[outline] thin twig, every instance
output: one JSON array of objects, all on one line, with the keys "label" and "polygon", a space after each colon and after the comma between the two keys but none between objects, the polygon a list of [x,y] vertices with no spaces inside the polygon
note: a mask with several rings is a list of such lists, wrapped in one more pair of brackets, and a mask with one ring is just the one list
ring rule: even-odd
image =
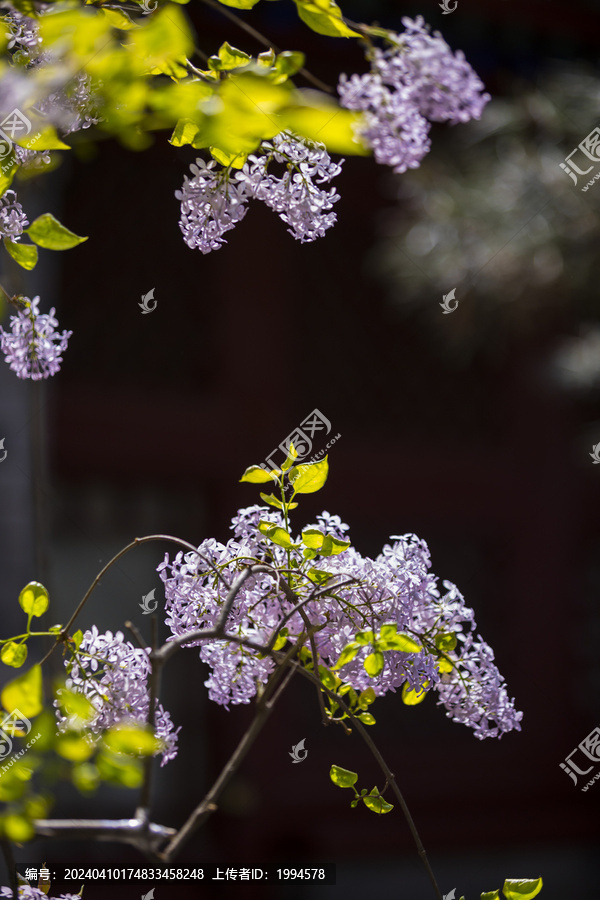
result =
[{"label": "thin twig", "polygon": [[214,570],[217,576],[229,590],[230,586],[227,580],[211,561],[204,556],[198,549],[188,542],[170,535],[157,534],[136,538],[116,554],[104,567],[95,578],[90,587],[78,605],[68,622],[57,636],[55,643],[41,661],[40,666],[47,660],[59,644],[65,642],[70,629],[89,597],[104,575],[117,561],[132,549],[145,543],[160,540],[165,540],[186,548],[197,555]]},{"label": "thin twig", "polygon": [[[437,900],[444,900],[430,865],[422,842],[405,800],[398,786],[394,775],[390,770],[374,742],[362,723],[352,712],[341,696],[322,685],[322,689],[347,713],[363,739],[386,777],[386,784],[389,784],[399,803],[416,844],[419,855],[427,871],[428,875],[436,893]],[[298,663],[292,660],[288,664],[296,668],[302,676],[315,683],[321,685],[314,674],[307,670]]]},{"label": "thin twig", "polygon": [[[262,729],[272,710],[281,692],[270,700],[270,696],[281,679],[290,660],[304,641],[306,635],[301,635],[297,642],[285,655],[281,661],[280,667],[273,672],[257,705],[254,719],[235,750],[211,788],[164,850],[159,855],[160,859],[166,862],[170,861],[182,846],[203,824],[212,813],[218,809],[217,800],[233,776]],[[285,679],[284,686],[288,683],[289,679]]]}]

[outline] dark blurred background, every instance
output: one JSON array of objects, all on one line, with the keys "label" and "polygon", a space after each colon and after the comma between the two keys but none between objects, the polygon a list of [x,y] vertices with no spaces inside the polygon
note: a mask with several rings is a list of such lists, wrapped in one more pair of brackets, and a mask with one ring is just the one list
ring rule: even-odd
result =
[{"label": "dark blurred background", "polygon": [[[50,176],[18,188],[30,220],[48,209],[89,241],[64,255],[45,253],[36,272],[21,276],[3,254],[3,281],[57,308],[61,326],[74,331],[60,374],[44,385],[20,384],[4,365],[0,370],[0,428],[9,454],[0,469],[3,631],[21,627],[16,594],[33,577],[50,585],[52,622],[65,622],[103,563],[137,535],[174,534],[196,545],[209,535],[226,542],[235,510],[258,501],[258,488],[237,482],[246,466],[259,463],[316,407],[341,436],[330,451],[330,478],[323,492],[305,497],[294,521],[303,526],[324,508],[350,523],[352,541],[362,553],[375,556],[391,534],[415,532],[431,546],[434,573],[461,588],[524,716],[522,732],[480,742],[445,716],[432,697],[410,709],[395,694],[377,702],[372,735],[398,779],[443,890],[472,899],[512,877],[544,877],[543,900],[600,899],[598,851],[600,786],[582,795],[558,765],[600,721],[599,480],[590,452],[600,440],[600,327],[597,295],[600,186],[582,194],[558,165],[600,123],[599,4],[591,1],[459,0],[456,12],[445,16],[436,4],[346,0],[347,16],[401,29],[401,16],[420,14],[472,63],[493,97],[480,123],[432,127],[433,148],[419,169],[396,177],[367,158],[348,159],[338,180],[337,225],[314,245],[296,244],[276,215],[256,203],[220,250],[205,257],[183,245],[175,194],[198,151],[173,149],[161,133],[150,150],[136,154],[111,141],[82,145]],[[383,782],[360,737],[322,726],[312,686],[293,682],[212,818],[184,849],[177,866],[337,863],[337,887],[218,885],[156,887],[156,898],[205,896],[361,898],[366,891],[412,900],[434,896],[400,811],[378,818],[330,783],[331,763],[358,771],[361,787]],[[251,720],[252,708],[221,709],[206,699],[207,670],[190,649],[167,668],[163,701],[181,730],[179,757],[159,772],[154,822],[178,826],[215,778]],[[151,626],[137,604],[151,590],[164,597],[156,569],[169,545],[157,542],[130,553],[103,580],[80,618],[80,626],[117,631],[130,617],[148,638]],[[308,69],[333,86],[338,72],[365,70],[359,45],[320,37],[299,26],[292,3],[261,3],[247,19],[283,48],[306,50]],[[38,865],[145,865],[142,855],[115,845],[38,842],[19,851],[19,860]],[[263,49],[217,14],[194,0],[186,8],[196,24],[198,48],[210,54],[225,40],[251,53]],[[130,816],[136,797],[115,789],[89,800],[65,789],[54,815]],[[31,430],[41,416],[44,424],[46,484],[42,510],[32,503]],[[143,316],[137,303],[153,287],[158,306]],[[295,766],[287,753],[305,738],[308,758]],[[444,316],[439,303],[453,287],[460,305]],[[110,886],[115,898],[139,896],[138,886]],[[106,887],[89,884],[85,900],[103,896]]]}]

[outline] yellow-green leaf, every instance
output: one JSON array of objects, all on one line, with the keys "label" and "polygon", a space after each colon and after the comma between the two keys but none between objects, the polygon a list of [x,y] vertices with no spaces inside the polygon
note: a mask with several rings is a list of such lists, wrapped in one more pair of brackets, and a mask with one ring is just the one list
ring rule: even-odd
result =
[{"label": "yellow-green leaf", "polygon": [[344,109],[321,93],[308,89],[294,92],[291,99],[296,102],[282,110],[281,115],[287,129],[300,134],[311,140],[325,144],[330,152],[348,155],[370,155],[371,151],[360,139],[357,134],[357,127],[361,120],[360,115],[355,112]]},{"label": "yellow-green leaf", "polygon": [[385,814],[393,809],[393,804],[389,804],[379,793],[378,788],[373,788],[369,795],[367,795],[362,798],[364,803],[370,810],[379,814]]},{"label": "yellow-green leaf", "polygon": [[317,529],[308,529],[302,532],[302,540],[305,546],[311,549],[317,550],[320,549],[323,543],[325,536],[322,532]]},{"label": "yellow-green leaf", "polygon": [[13,641],[9,641],[3,645],[0,654],[1,661],[6,665],[18,668],[22,666],[26,660],[27,656],[27,648],[26,644],[19,644]]},{"label": "yellow-green leaf", "polygon": [[352,30],[343,22],[340,7],[332,0],[295,0],[299,16],[312,30],[320,34],[337,37],[361,37],[358,33]]},{"label": "yellow-green leaf", "polygon": [[291,469],[289,473],[289,479],[293,486],[295,493],[300,493],[304,494],[316,492],[321,489],[327,480],[329,469],[327,455],[322,461],[311,464],[300,465]]},{"label": "yellow-green leaf", "polygon": [[402,699],[405,705],[417,705],[422,702],[425,698],[429,684],[427,680],[422,690],[418,691],[412,690],[409,683],[407,680],[402,687]]},{"label": "yellow-green leaf", "polygon": [[74,733],[66,733],[60,735],[56,741],[55,748],[58,755],[72,762],[82,762],[87,760],[94,753],[95,745],[82,735]]},{"label": "yellow-green leaf", "polygon": [[87,237],[78,236],[64,226],[49,212],[38,217],[29,227],[26,232],[35,243],[47,249],[56,250],[65,250],[74,247],[88,239]]},{"label": "yellow-green leaf", "polygon": [[5,248],[11,257],[23,268],[27,270],[31,270],[36,266],[38,259],[38,248],[34,245],[22,243],[5,237],[4,242]]},{"label": "yellow-green leaf", "polygon": [[536,879],[506,879],[502,890],[507,900],[531,900],[539,894],[543,886],[542,876]]},{"label": "yellow-green leaf", "polygon": [[370,676],[374,677],[380,674],[384,667],[384,657],[383,653],[379,651],[375,651],[366,657],[363,664],[365,669]]},{"label": "yellow-green leaf", "polygon": [[35,831],[31,822],[28,818],[22,815],[14,814],[8,814],[0,818],[0,828],[8,840],[20,843],[26,842],[32,839],[35,835]]},{"label": "yellow-green leaf", "polygon": [[493,891],[489,892],[485,892],[480,895],[480,900],[500,900],[500,889]]},{"label": "yellow-green leaf", "polygon": [[260,0],[219,0],[222,4],[228,6],[240,9],[250,9],[256,5]]},{"label": "yellow-green leaf", "polygon": [[342,651],[338,660],[332,668],[333,670],[337,670],[354,659],[360,649],[359,645],[352,643],[346,646]]},{"label": "yellow-green leaf", "polygon": [[358,774],[335,765],[332,765],[330,771],[330,778],[334,784],[342,788],[351,787],[355,784],[358,778]]},{"label": "yellow-green leaf", "polygon": [[44,585],[38,582],[30,582],[21,591],[19,597],[19,603],[24,612],[38,618],[43,615],[47,609],[49,604],[49,598],[48,593]]},{"label": "yellow-green leaf", "polygon": [[122,30],[128,30],[137,27],[128,14],[124,10],[116,9],[107,9],[103,8],[101,11],[108,19],[111,25],[116,28]]},{"label": "yellow-green leaf", "polygon": [[235,169],[241,169],[248,158],[246,153],[236,154],[226,153],[215,147],[208,148],[209,149],[214,159],[222,165],[226,167],[231,167]]},{"label": "yellow-green leaf", "polygon": [[[274,480],[273,475],[260,466],[250,466],[245,471],[239,482],[260,483],[265,483]],[[278,474],[279,470],[272,470],[272,472]]]},{"label": "yellow-green leaf", "polygon": [[114,753],[138,756],[151,756],[160,750],[161,744],[149,726],[139,725],[118,725],[110,728],[104,734],[102,740],[105,747]]},{"label": "yellow-green leaf", "polygon": [[40,665],[36,664],[29,670],[6,685],[0,695],[0,701],[4,709],[11,711],[17,709],[28,718],[38,715],[43,708],[42,697],[42,678]]}]

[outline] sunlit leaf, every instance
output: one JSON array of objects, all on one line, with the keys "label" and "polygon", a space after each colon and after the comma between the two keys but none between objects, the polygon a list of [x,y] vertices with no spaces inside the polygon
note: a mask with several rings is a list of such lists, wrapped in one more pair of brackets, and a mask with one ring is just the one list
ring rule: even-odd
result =
[{"label": "sunlit leaf", "polygon": [[0,660],[6,665],[18,668],[23,665],[26,660],[28,651],[26,644],[19,644],[13,641],[9,641],[3,645],[0,651]]},{"label": "sunlit leaf", "polygon": [[79,236],[72,232],[64,226],[49,212],[38,217],[29,227],[26,232],[35,243],[47,249],[56,250],[65,250],[74,247],[88,239],[87,237]]},{"label": "sunlit leaf", "polygon": [[423,701],[427,693],[427,688],[429,684],[428,680],[421,691],[416,691],[411,688],[409,683],[407,680],[402,687],[402,699],[405,705],[413,706],[417,705]]},{"label": "sunlit leaf", "polygon": [[42,678],[40,665],[36,664],[29,670],[6,685],[0,694],[0,700],[4,709],[11,711],[17,709],[24,715],[30,718],[39,714],[43,709],[42,696]]},{"label": "sunlit leaf", "polygon": [[543,886],[543,879],[540,877],[536,879],[506,879],[502,889],[507,900],[531,900],[539,894]]},{"label": "sunlit leaf", "polygon": [[337,37],[361,37],[358,33],[353,31],[343,22],[340,7],[332,0],[295,0],[299,16],[312,30],[320,34]]},{"label": "sunlit leaf", "polygon": [[13,259],[23,268],[27,270],[31,270],[36,266],[38,259],[38,248],[30,244],[15,241],[6,237],[4,239],[4,247]]},{"label": "sunlit leaf", "polygon": [[44,585],[38,582],[30,582],[21,591],[19,597],[19,603],[24,612],[38,618],[43,615],[47,609],[49,604],[49,596],[47,590]]},{"label": "sunlit leaf", "polygon": [[[273,479],[272,475],[265,469],[260,466],[250,466],[245,471],[240,480],[240,482],[260,483],[266,483],[272,481]],[[273,472],[277,472],[277,470],[272,470]]]},{"label": "sunlit leaf", "polygon": [[342,788],[351,787],[355,784],[358,778],[358,774],[335,765],[332,765],[330,771],[330,778],[334,784]]},{"label": "sunlit leaf", "polygon": [[364,804],[372,811],[379,814],[385,814],[393,809],[393,804],[388,803],[379,793],[378,789],[374,787],[369,795],[363,797]]},{"label": "sunlit leaf", "polygon": [[304,494],[316,492],[321,489],[327,480],[329,469],[327,455],[322,461],[311,464],[300,465],[291,469],[289,473],[289,479],[293,486],[295,493],[299,493]]},{"label": "sunlit leaf", "polygon": [[379,651],[375,651],[366,657],[363,664],[365,669],[370,676],[374,677],[380,674],[384,667],[384,657],[383,653]]}]

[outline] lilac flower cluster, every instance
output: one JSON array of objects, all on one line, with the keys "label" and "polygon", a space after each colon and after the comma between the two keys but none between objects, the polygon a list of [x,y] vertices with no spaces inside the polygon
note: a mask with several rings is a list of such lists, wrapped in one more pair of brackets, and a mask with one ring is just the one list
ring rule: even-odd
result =
[{"label": "lilac flower cluster", "polygon": [[[324,146],[283,132],[269,141],[262,141],[259,154],[252,154],[233,180],[231,167],[217,169],[214,159],[207,164],[200,158],[190,167],[194,177],[189,180],[186,176],[181,190],[174,195],[181,201],[180,227],[187,245],[206,254],[226,243],[223,235],[234,227],[246,215],[248,199],[259,199],[275,211],[289,227],[287,231],[303,243],[314,241],[336,222],[336,214],[330,211],[340,197],[333,187],[326,191],[316,185],[330,182],[341,170],[342,161],[334,164]],[[279,176],[269,170],[273,162],[284,165],[285,171]]]},{"label": "lilac flower cluster", "polygon": [[419,15],[414,21],[407,17],[401,19],[406,30],[401,34],[388,33],[388,49],[375,48],[371,54],[371,72],[361,75],[341,76],[338,89],[342,106],[364,112],[364,123],[360,127],[360,135],[373,150],[377,162],[391,166],[398,174],[417,167],[430,148],[429,130],[431,121],[447,121],[454,124],[480,118],[482,111],[491,96],[481,92],[484,86],[461,52],[453,53],[439,32],[432,33]]},{"label": "lilac flower cluster", "polygon": [[[53,900],[48,894],[39,888],[28,885],[20,885],[18,889],[18,900]],[[82,895],[78,894],[61,894],[54,898],[54,900],[82,900]],[[3,885],[0,889],[0,898],[13,898],[13,890]]]},{"label": "lilac flower cluster", "polygon": [[7,332],[0,325],[0,350],[4,353],[6,361],[19,378],[37,380],[47,378],[59,371],[62,360],[61,354],[66,350],[72,331],[63,331],[61,335],[57,330],[58,322],[55,316],[55,308],[51,309],[49,314],[40,314],[38,306],[40,298],[36,296],[33,300],[23,297],[17,301],[21,307],[16,315],[10,316],[11,331]]},{"label": "lilac flower cluster", "polygon": [[26,215],[23,210],[21,203],[17,200],[17,196],[14,190],[7,190],[0,199],[0,235],[4,238],[17,239],[27,227],[29,223]]},{"label": "lilac flower cluster", "polygon": [[[68,676],[65,686],[71,691],[83,694],[98,711],[91,721],[86,723],[86,728],[92,735],[99,735],[108,728],[119,723],[133,722],[142,724],[147,721],[150,702],[147,680],[151,669],[148,652],[125,641],[122,632],[100,634],[95,626],[85,632],[75,659],[66,661]],[[177,736],[180,729],[175,730],[169,714],[158,702],[155,712],[155,733],[163,745],[161,766],[177,756]],[[67,726],[70,718],[57,712],[59,726],[63,731]]]},{"label": "lilac flower cluster", "polygon": [[[355,658],[340,668],[340,677],[358,691],[371,687],[378,696],[406,685],[415,691],[435,689],[452,720],[469,725],[480,740],[520,728],[521,714],[507,694],[504,680],[493,663],[493,652],[475,633],[474,615],[455,586],[444,581],[445,594],[440,593],[435,576],[428,571],[431,565],[427,543],[410,534],[392,538],[375,559],[363,557],[352,547],[335,556],[318,559],[318,570],[330,574],[326,593],[306,602],[304,609],[309,621],[321,627],[314,637],[319,658],[328,666],[335,665],[345,647],[362,631],[379,632],[384,624],[395,624],[398,631],[409,635],[422,646],[421,652],[386,651],[384,668],[377,676],[368,675],[363,662],[373,650],[372,642],[361,647]],[[257,560],[272,566],[274,572],[251,575],[240,588],[227,623],[227,632],[263,645],[282,628],[283,620],[293,642],[306,627],[298,611],[290,615],[294,605],[319,589],[307,579],[294,584],[297,599],[292,600],[282,589],[276,569],[288,569],[286,550],[268,541],[257,529],[260,519],[284,525],[279,513],[268,507],[253,506],[239,511],[232,524],[234,536],[224,545],[210,538],[193,553],[178,553],[172,563],[167,555],[158,570],[165,586],[167,624],[174,636],[216,625],[234,572]],[[251,650],[231,641],[206,638],[185,646],[200,646],[200,658],[212,668],[207,683],[210,699],[224,705],[246,703],[256,694],[258,684],[266,682],[275,665],[270,657],[260,658]],[[341,540],[349,528],[338,517],[323,513],[314,527]],[[440,673],[440,656],[435,643],[436,636],[456,637],[456,649],[445,654],[445,666]],[[298,551],[292,551],[300,573],[311,567]],[[215,568],[229,577],[227,585],[215,576]]]}]

